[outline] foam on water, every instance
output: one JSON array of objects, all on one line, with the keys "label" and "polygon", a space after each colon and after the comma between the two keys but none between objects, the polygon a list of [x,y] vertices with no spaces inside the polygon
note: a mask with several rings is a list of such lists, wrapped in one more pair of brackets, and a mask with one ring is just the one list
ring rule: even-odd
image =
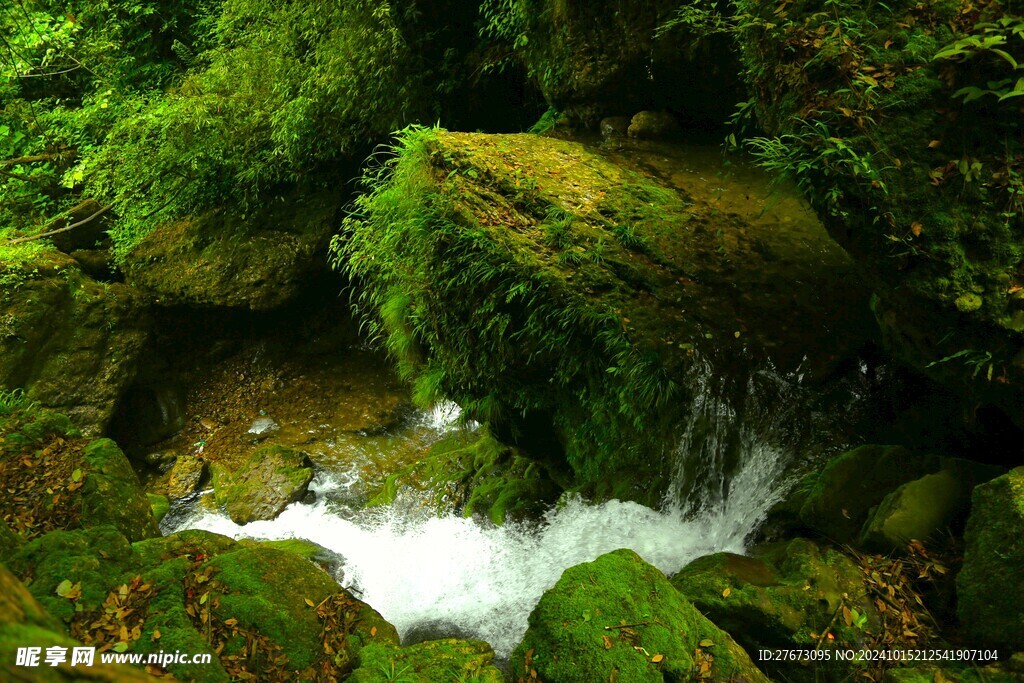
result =
[{"label": "foam on water", "polygon": [[[438,637],[453,633],[490,642],[499,658],[507,658],[526,630],[528,614],[566,568],[619,548],[630,548],[667,574],[675,572],[697,557],[719,551],[744,552],[746,540],[781,494],[780,478],[788,457],[786,451],[767,436],[775,427],[756,417],[766,415],[767,403],[753,400],[760,393],[751,385],[742,409],[735,408],[698,379],[692,418],[683,429],[677,455],[680,471],[661,511],[618,500],[593,505],[577,498],[564,501],[536,525],[495,527],[486,522],[454,516],[426,517],[420,507],[400,498],[391,507],[357,511],[338,503],[332,494],[352,484],[351,474],[319,474],[312,485],[318,500],[312,504],[293,504],[275,520],[238,526],[222,513],[196,509],[174,522],[171,531],[187,528],[204,529],[234,537],[265,539],[306,538],[340,554],[344,560],[339,579],[396,626],[403,637],[419,626],[434,625]],[[438,430],[451,429],[458,409],[448,406],[423,419],[436,423]]]}]

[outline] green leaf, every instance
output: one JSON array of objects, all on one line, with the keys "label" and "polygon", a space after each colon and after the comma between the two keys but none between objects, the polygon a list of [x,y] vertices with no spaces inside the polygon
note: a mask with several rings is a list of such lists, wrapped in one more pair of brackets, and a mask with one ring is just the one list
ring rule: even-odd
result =
[{"label": "green leaf", "polygon": [[71,592],[73,585],[69,580],[65,579],[66,580],[61,581],[56,588],[56,594],[61,597],[67,597]]},{"label": "green leaf", "polygon": [[78,482],[83,478],[83,473],[81,469],[75,469],[72,473],[71,477],[74,482]]}]

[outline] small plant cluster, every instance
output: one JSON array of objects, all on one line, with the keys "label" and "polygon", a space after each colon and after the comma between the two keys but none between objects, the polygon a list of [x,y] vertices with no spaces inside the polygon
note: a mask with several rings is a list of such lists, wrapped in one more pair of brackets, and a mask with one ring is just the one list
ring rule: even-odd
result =
[{"label": "small plant cluster", "polygon": [[1000,66],[1006,77],[986,81],[984,87],[973,85],[964,86],[954,93],[954,97],[961,97],[965,103],[991,96],[1001,103],[1024,95],[1024,51],[1024,18],[1016,16],[1001,16],[994,21],[976,23],[971,35],[961,38],[939,51],[935,56],[934,60],[948,60],[962,64],[973,64],[977,62],[986,62],[986,72],[997,72]]}]

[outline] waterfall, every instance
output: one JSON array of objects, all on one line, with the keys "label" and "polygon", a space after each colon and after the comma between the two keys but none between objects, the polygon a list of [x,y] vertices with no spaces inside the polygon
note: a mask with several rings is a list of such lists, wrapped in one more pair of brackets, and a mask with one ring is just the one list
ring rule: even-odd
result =
[{"label": "waterfall", "polygon": [[[749,537],[782,494],[782,475],[793,455],[787,444],[804,413],[794,378],[782,378],[768,370],[752,375],[742,391],[728,391],[705,360],[693,366],[691,418],[682,426],[675,454],[677,473],[660,510],[616,500],[595,504],[567,495],[537,523],[494,526],[480,520],[451,515],[439,517],[426,516],[419,506],[403,504],[401,496],[390,507],[359,510],[344,505],[332,493],[351,485],[350,475],[320,473],[314,481],[315,503],[294,503],[276,520],[238,526],[222,513],[196,509],[177,519],[167,531],[196,527],[230,536],[260,539],[306,538],[343,556],[339,579],[396,626],[405,640],[452,635],[489,641],[499,658],[507,658],[526,632],[528,614],[566,568],[619,548],[630,548],[665,573],[673,573],[697,557],[719,551],[744,552]],[[423,418],[441,430],[451,429],[455,412],[450,407]]]}]

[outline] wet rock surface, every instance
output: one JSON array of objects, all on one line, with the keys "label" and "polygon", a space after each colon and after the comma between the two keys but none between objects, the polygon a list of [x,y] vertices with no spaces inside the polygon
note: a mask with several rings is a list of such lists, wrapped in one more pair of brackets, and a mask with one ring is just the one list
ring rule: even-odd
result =
[{"label": "wet rock surface", "polygon": [[307,454],[277,445],[260,447],[239,469],[232,471],[220,465],[213,466],[213,480],[217,502],[223,505],[236,523],[245,524],[253,521],[274,519],[291,503],[301,499],[305,494],[314,474]]}]

